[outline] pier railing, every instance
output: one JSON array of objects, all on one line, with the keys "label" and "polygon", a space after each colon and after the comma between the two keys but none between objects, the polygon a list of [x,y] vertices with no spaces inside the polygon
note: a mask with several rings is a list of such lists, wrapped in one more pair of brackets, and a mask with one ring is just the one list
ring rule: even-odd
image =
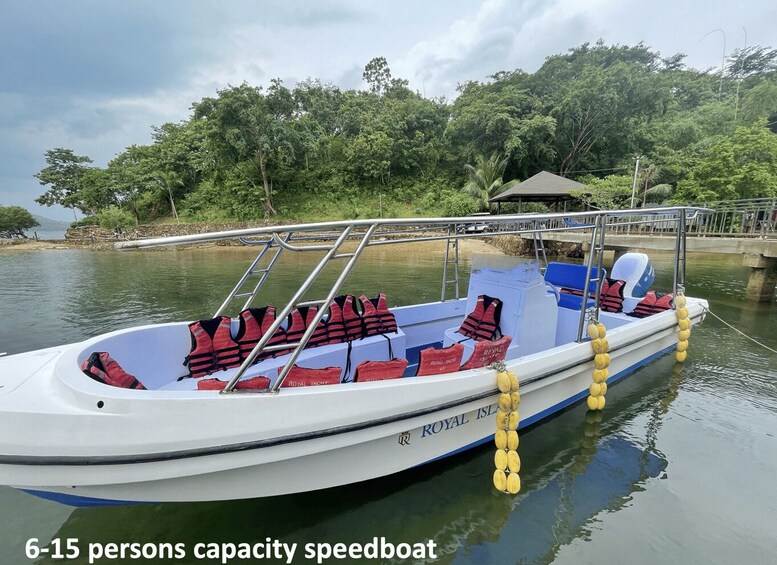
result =
[{"label": "pier railing", "polygon": [[[689,217],[686,227],[686,235],[694,237],[713,237],[777,239],[777,198],[759,198],[755,199],[716,201],[698,204],[704,211]],[[663,220],[655,214],[655,209],[650,209],[650,213],[641,219],[637,208],[630,216],[608,217],[608,233],[638,235],[673,236],[676,231],[677,223],[675,219]],[[555,231],[575,231],[586,225],[593,226],[596,215],[593,211],[590,217],[577,216],[573,221],[569,218],[555,218],[542,225],[551,228]]]}]

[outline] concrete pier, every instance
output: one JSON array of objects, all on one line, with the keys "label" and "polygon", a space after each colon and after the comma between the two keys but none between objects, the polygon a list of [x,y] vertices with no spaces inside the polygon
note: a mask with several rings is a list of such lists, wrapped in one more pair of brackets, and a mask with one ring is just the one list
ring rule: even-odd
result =
[{"label": "concrete pier", "polygon": [[764,256],[759,254],[744,254],[743,265],[750,268],[746,298],[751,301],[758,302],[767,302],[771,301],[774,295],[777,284],[777,258]]}]

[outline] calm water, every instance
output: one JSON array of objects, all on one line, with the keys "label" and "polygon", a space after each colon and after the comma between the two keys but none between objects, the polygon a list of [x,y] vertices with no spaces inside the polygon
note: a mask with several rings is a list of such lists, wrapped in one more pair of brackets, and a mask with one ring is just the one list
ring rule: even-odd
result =
[{"label": "calm water", "polygon": [[[366,542],[380,535],[395,543],[436,541],[441,563],[774,563],[777,550],[777,359],[710,318],[692,335],[689,362],[678,368],[669,356],[649,364],[609,391],[607,407],[600,421],[589,417],[581,405],[521,435],[523,492],[514,498],[496,493],[491,486],[493,449],[486,446],[445,461],[370,482],[308,494],[246,501],[190,504],[161,504],[75,510],[0,486],[0,564],[31,563],[23,557],[26,539],[79,538],[82,547],[89,542],[182,542],[190,546],[199,541],[258,542],[270,537],[289,542]],[[191,319],[211,314],[244,268],[249,256],[239,249],[113,254],[77,250],[0,253],[0,350],[12,353],[83,339],[101,332],[141,323]],[[777,307],[743,302],[746,275],[736,258],[697,256],[690,259],[688,294],[709,298],[713,311],[751,335],[777,349]],[[391,305],[438,299],[441,256],[422,251],[394,254],[378,251],[349,279],[350,292],[387,291]],[[269,290],[269,301],[280,303],[307,272],[307,260],[287,260],[282,277]],[[659,272],[658,289],[671,281],[670,262],[665,256],[654,261]],[[43,559],[40,563],[86,563]]]}]

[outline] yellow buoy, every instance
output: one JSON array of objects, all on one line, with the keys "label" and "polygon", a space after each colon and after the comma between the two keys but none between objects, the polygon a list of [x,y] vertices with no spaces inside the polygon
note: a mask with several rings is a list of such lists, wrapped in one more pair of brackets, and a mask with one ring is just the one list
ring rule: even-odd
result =
[{"label": "yellow buoy", "polygon": [[496,488],[501,491],[506,491],[507,487],[507,477],[504,471],[498,469],[494,471],[493,478],[493,483]]},{"label": "yellow buoy", "polygon": [[505,393],[509,392],[511,388],[510,378],[507,372],[501,371],[497,373],[497,386],[501,393]]},{"label": "yellow buoy", "polygon": [[688,318],[688,311],[686,307],[681,307],[676,310],[676,315],[678,319],[678,320]]},{"label": "yellow buoy", "polygon": [[599,338],[599,331],[597,327],[594,323],[592,323],[587,326],[587,334],[589,338],[593,340]]},{"label": "yellow buoy", "polygon": [[519,475],[515,473],[510,473],[506,480],[506,490],[511,494],[517,494],[521,488],[521,484]]},{"label": "yellow buoy", "polygon": [[502,450],[507,447],[508,439],[507,432],[503,429],[498,429],[495,433],[495,444],[498,449]]},{"label": "yellow buoy", "polygon": [[506,429],[508,426],[508,412],[497,412],[496,417],[496,425],[498,429]]},{"label": "yellow buoy", "polygon": [[676,308],[681,308],[686,306],[686,297],[683,295],[678,295],[674,298],[673,302]]},{"label": "yellow buoy", "polygon": [[601,396],[607,395],[606,394],[607,390],[607,386],[606,382],[602,382],[600,385]]},{"label": "yellow buoy", "polygon": [[510,381],[510,391],[513,392],[517,392],[519,389],[519,381],[516,375],[511,371],[509,371],[508,374]]},{"label": "yellow buoy", "polygon": [[686,341],[689,339],[690,335],[690,330],[680,330],[678,333],[678,341]]},{"label": "yellow buoy", "polygon": [[511,411],[511,397],[510,393],[505,392],[505,393],[500,394],[498,404],[500,410],[507,412]]},{"label": "yellow buoy", "polygon": [[511,402],[511,409],[513,410],[517,410],[519,406],[520,402],[520,394],[517,392],[512,392],[511,394],[510,392]]},{"label": "yellow buoy", "polygon": [[605,326],[601,323],[600,322],[596,324],[596,325],[598,332],[598,337],[603,339],[606,335],[606,330]]},{"label": "yellow buoy", "polygon": [[507,431],[507,448],[510,450],[517,450],[519,443],[519,437],[516,431]]},{"label": "yellow buoy", "polygon": [[513,473],[519,473],[521,464],[519,456],[515,450],[511,450],[507,452],[507,463],[509,470]]},{"label": "yellow buoy", "polygon": [[691,324],[689,319],[685,318],[678,321],[678,326],[680,330],[687,330],[690,328]]},{"label": "yellow buoy", "polygon": [[503,471],[507,468],[508,462],[508,457],[507,452],[502,449],[498,449],[495,453],[494,460],[495,465],[497,469]]},{"label": "yellow buoy", "polygon": [[681,351],[683,352],[677,351],[675,357],[676,357],[676,361],[682,363],[686,360],[687,356],[687,351]]},{"label": "yellow buoy", "polygon": [[677,346],[677,351],[680,352],[684,352],[688,349],[689,343],[686,339],[682,341],[678,341]]},{"label": "yellow buoy", "polygon": [[508,426],[509,430],[517,430],[519,422],[519,415],[518,411],[511,411],[509,417]]},{"label": "yellow buoy", "polygon": [[596,398],[597,402],[597,410],[602,410],[605,406],[605,398],[604,396],[600,396]]},{"label": "yellow buoy", "polygon": [[591,342],[592,348],[595,353],[599,354],[607,352],[605,345],[605,340],[601,338],[597,338]]},{"label": "yellow buoy", "polygon": [[596,397],[601,396],[602,392],[601,385],[595,382],[591,384],[589,388],[589,392],[591,396]]},{"label": "yellow buoy", "polygon": [[587,399],[587,405],[590,411],[591,410],[596,410],[598,405],[597,397],[591,396],[589,395]]},{"label": "yellow buoy", "polygon": [[593,381],[596,383],[601,383],[605,382],[608,377],[608,369],[596,369],[593,373]]},{"label": "yellow buoy", "polygon": [[604,353],[600,354],[596,354],[594,360],[594,364],[596,369],[605,369],[609,366],[610,362],[610,357],[608,353]]}]

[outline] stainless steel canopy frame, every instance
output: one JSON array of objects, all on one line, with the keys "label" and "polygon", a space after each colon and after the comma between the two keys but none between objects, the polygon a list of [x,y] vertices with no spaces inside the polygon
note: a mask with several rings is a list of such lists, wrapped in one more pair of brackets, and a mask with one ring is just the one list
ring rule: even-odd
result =
[{"label": "stainless steel canopy frame", "polygon": [[[655,224],[674,225],[677,232],[674,263],[674,292],[685,289],[685,242],[687,223],[713,210],[705,208],[680,206],[675,207],[559,213],[479,216],[448,218],[373,219],[284,225],[119,242],[113,247],[122,250],[202,243],[236,239],[247,245],[260,247],[258,254],[213,316],[223,315],[233,301],[245,298],[242,309],[252,306],[283,252],[325,252],[322,257],[235,373],[221,393],[278,393],[286,377],[365,249],[369,247],[428,241],[446,241],[440,301],[446,301],[446,287],[452,284],[455,298],[459,298],[459,258],[458,241],[464,239],[486,239],[507,235],[526,236],[534,241],[535,257],[547,260],[541,234],[560,231],[582,231],[591,233],[590,245],[586,267],[586,291],[591,282],[596,282],[595,301],[593,308],[587,308],[584,296],[578,327],[577,342],[582,341],[585,319],[598,317],[602,278],[602,264],[606,233],[620,230],[624,227]],[[265,391],[236,391],[235,385],[261,353],[293,349],[272,388]],[[294,308],[308,305],[319,305],[317,313],[298,342],[267,346],[268,342]],[[348,260],[324,299],[303,301],[303,297],[329,263],[341,259]],[[354,251],[343,251],[343,245],[350,241],[356,244]],[[257,275],[260,279],[251,287],[247,282]],[[258,268],[265,256],[270,260],[265,267]],[[594,266],[599,274],[592,278]]]}]

